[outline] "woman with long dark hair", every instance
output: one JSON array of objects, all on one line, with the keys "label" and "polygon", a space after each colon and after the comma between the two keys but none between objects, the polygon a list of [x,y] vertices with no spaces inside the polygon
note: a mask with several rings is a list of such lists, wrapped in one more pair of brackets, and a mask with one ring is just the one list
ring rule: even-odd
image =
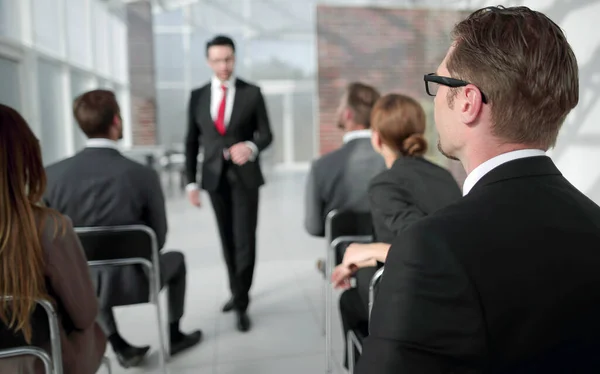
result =
[{"label": "woman with long dark hair", "polygon": [[[39,142],[21,115],[11,108],[0,104],[0,296],[14,296],[12,301],[0,300],[0,321],[8,330],[1,331],[0,348],[4,348],[21,335],[25,343],[49,349],[47,328],[36,328],[46,315],[36,313],[36,300],[45,299],[52,302],[59,315],[64,370],[65,374],[94,374],[99,367],[106,347],[106,339],[96,322],[98,307],[86,260],[80,243],[69,220],[55,211],[44,207],[40,204],[46,185],[46,179]],[[42,366],[33,368],[31,360],[0,361],[0,372],[21,373],[39,372]]]}]

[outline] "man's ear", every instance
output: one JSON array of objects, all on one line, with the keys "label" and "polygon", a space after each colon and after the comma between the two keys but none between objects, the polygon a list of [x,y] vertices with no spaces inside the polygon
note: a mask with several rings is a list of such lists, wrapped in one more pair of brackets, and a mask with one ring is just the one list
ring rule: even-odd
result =
[{"label": "man's ear", "polygon": [[483,108],[483,97],[480,90],[476,87],[472,85],[466,85],[463,90],[458,94],[462,96],[460,108],[461,112],[461,116],[464,123],[468,124],[472,123],[477,120],[481,111]]},{"label": "man's ear", "polygon": [[353,113],[349,108],[345,108],[343,114],[344,119],[347,121],[352,120],[353,118]]}]

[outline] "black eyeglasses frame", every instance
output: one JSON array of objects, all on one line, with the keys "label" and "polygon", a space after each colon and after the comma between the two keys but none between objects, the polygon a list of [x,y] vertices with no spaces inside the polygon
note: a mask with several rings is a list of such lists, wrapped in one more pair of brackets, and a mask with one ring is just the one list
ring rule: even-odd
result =
[{"label": "black eyeglasses frame", "polygon": [[[430,73],[425,75],[424,76],[425,88],[428,95],[435,97],[437,95],[431,93],[429,86],[429,82],[440,84],[448,87],[455,88],[464,87],[472,83],[466,81],[453,78],[449,77],[440,76],[435,73]],[[483,103],[485,104],[489,103],[486,96],[481,89],[478,88],[481,94]]]}]

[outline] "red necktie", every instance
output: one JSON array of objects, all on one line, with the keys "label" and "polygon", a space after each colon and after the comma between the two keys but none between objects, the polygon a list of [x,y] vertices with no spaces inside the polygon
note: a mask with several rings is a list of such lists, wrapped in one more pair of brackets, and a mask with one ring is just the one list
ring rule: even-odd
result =
[{"label": "red necktie", "polygon": [[225,115],[226,103],[227,89],[228,88],[223,85],[222,84],[221,88],[223,92],[222,100],[221,101],[218,112],[217,118],[215,122],[215,124],[217,131],[221,134],[219,135],[224,135],[225,133]]}]

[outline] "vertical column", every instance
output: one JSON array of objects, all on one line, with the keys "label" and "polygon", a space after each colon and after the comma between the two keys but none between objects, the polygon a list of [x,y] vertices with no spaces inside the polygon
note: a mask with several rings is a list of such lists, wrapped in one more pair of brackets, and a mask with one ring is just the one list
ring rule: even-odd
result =
[{"label": "vertical column", "polygon": [[155,54],[154,49],[153,10],[152,6],[155,2],[135,2],[127,4],[127,30],[129,70],[132,113],[131,123],[132,127],[132,144],[136,146],[141,145],[149,146],[157,144],[156,95]]},{"label": "vertical column", "polygon": [[193,22],[191,22],[192,13],[191,4],[186,4],[183,9],[184,25],[182,25],[182,37],[184,57],[183,65],[184,71],[183,78],[183,87],[185,95],[187,95],[191,92],[193,81],[192,83],[191,46],[191,35],[193,31]]},{"label": "vertical column", "polygon": [[294,127],[293,118],[293,89],[286,89],[283,95],[283,138],[284,164],[288,166],[294,163],[294,154],[293,125]]},{"label": "vertical column", "polygon": [[[252,58],[248,52],[251,48],[247,48],[247,45],[251,39],[252,34],[252,30],[248,23],[244,21],[243,26],[243,38],[242,42],[245,47],[245,51],[243,61],[242,60],[245,75],[251,78],[252,64]],[[252,11],[251,0],[243,0],[242,7],[242,14],[245,20],[251,19],[252,15]]]},{"label": "vertical column", "polygon": [[23,95],[25,99],[23,102],[24,117],[28,122],[34,132],[42,142],[41,135],[42,135],[39,108],[39,101],[37,71],[37,55],[33,48],[35,41],[33,21],[33,0],[22,0],[18,2],[19,6],[19,14],[22,40],[25,45],[29,47],[25,51],[21,74],[24,84]]},{"label": "vertical column", "polygon": [[61,63],[60,79],[60,83],[62,87],[62,111],[61,115],[62,119],[61,123],[63,132],[65,139],[65,144],[66,148],[63,156],[71,156],[75,151],[75,135],[74,120],[72,115],[71,106],[72,97],[71,88],[71,79],[68,61],[70,60],[70,53],[68,45],[67,7],[66,0],[58,0],[59,12],[58,20],[59,26],[59,36],[61,55],[64,56],[64,62]]}]

